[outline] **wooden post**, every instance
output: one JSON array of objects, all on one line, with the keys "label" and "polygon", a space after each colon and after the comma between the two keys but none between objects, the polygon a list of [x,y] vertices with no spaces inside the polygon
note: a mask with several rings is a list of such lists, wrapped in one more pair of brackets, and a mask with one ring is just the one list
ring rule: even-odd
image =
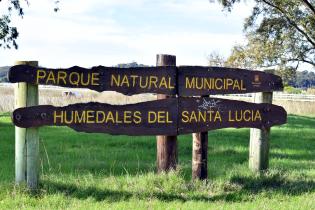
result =
[{"label": "wooden post", "polygon": [[[158,136],[156,137],[157,141],[157,169],[158,173],[165,171],[166,172],[170,170],[174,169],[175,171],[178,158],[177,147],[177,136]],[[159,66],[176,66],[176,57],[171,55],[166,55],[160,54],[158,55],[157,56],[157,61],[156,65]],[[156,99],[165,99],[169,97],[169,96],[162,94],[158,94]]]},{"label": "wooden post", "polygon": [[200,133],[194,133],[192,134],[193,142],[192,161],[192,178],[194,179],[198,179],[203,180],[208,178],[207,164],[208,146],[208,132],[202,132]]},{"label": "wooden post", "polygon": [[[39,145],[38,128],[23,128],[15,127],[15,163],[16,181],[17,185],[26,181],[28,187],[32,190],[36,189],[38,185],[39,159]],[[38,105],[38,85],[34,85],[25,83],[17,83],[15,86],[15,108],[25,107]],[[38,61],[17,61],[14,65],[20,65],[22,64],[27,65],[38,66]]]},{"label": "wooden post", "polygon": [[[249,167],[252,171],[257,172],[267,169],[269,164],[269,144],[270,128],[257,129],[253,128],[251,129],[250,130],[250,136],[249,157]],[[271,92],[265,92],[261,93],[255,93],[254,96],[254,102],[257,103],[272,103],[273,93]]]}]

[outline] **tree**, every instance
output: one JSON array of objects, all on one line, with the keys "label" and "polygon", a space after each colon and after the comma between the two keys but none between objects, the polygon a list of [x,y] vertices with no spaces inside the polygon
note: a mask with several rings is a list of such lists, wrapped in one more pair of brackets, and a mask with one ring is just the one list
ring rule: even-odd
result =
[{"label": "tree", "polygon": [[226,60],[222,55],[221,56],[218,52],[214,51],[208,55],[208,65],[211,66],[215,66],[224,67],[226,64]]},{"label": "tree", "polygon": [[[15,12],[16,12],[18,16],[20,16],[22,19],[24,15],[24,11],[20,3],[24,1],[28,6],[30,1],[26,0],[7,0],[8,4],[7,13],[0,16],[0,48],[9,49],[13,47],[16,49],[18,48],[18,45],[16,41],[19,35],[17,28],[11,24],[11,19],[14,11]],[[59,0],[55,0],[55,6],[54,10],[56,13],[59,9],[58,4],[59,4]],[[0,1],[0,3],[4,3],[1,0]]]},{"label": "tree", "polygon": [[[255,5],[250,16],[245,21],[244,28],[247,38],[247,44],[234,47],[231,54],[230,62],[241,65],[262,66],[288,66],[296,68],[302,63],[307,63],[315,67],[315,0],[255,0]],[[236,3],[242,0],[218,0],[226,10],[231,11]]]}]

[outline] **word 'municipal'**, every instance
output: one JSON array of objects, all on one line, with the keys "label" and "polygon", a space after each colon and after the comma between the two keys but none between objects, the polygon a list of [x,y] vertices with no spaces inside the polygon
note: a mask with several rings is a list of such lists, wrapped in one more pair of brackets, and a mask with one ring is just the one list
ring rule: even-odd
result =
[{"label": "word 'municipal'", "polygon": [[163,77],[165,76],[160,77],[151,75],[146,76],[136,75],[130,75],[112,74],[111,77],[111,87],[139,87],[143,89],[160,88],[168,89],[172,89],[176,88],[172,84],[172,82],[171,77]]},{"label": "word 'municipal'", "polygon": [[44,81],[46,83],[44,84],[63,85],[69,85],[80,86],[99,86],[99,73],[93,72],[70,72],[58,70],[59,71],[46,70],[42,70],[38,69],[36,72],[36,83],[40,85],[40,81]]},{"label": "word 'municipal'", "polygon": [[235,90],[246,91],[246,89],[244,86],[244,81],[242,80],[227,78],[197,77],[185,77],[185,88],[189,89],[208,90]]}]

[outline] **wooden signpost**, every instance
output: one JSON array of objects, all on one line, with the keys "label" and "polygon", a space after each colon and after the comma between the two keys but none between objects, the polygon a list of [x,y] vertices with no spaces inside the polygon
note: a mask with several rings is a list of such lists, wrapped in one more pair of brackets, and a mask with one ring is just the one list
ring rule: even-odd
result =
[{"label": "wooden signpost", "polygon": [[246,93],[259,92],[274,91],[278,91],[283,89],[282,81],[281,77],[271,74],[260,71],[256,71],[233,68],[217,67],[186,66],[178,67],[178,91],[181,96],[198,96],[220,94]]},{"label": "wooden signpost", "polygon": [[[54,69],[38,67],[34,65],[18,65],[11,67],[8,76],[10,82],[18,84],[18,90],[15,95],[16,109],[13,113],[12,118],[16,128],[16,153],[16,183],[24,182],[27,174],[27,184],[32,189],[36,189],[38,182],[38,142],[37,127],[46,125],[67,126],[77,131],[99,133],[107,133],[115,135],[157,135],[157,157],[158,171],[165,171],[176,168],[177,156],[177,135],[193,133],[193,169],[192,178],[207,179],[207,148],[208,144],[207,131],[229,127],[238,128],[251,128],[250,155],[250,168],[256,171],[268,168],[269,135],[270,127],[286,123],[287,114],[283,108],[272,104],[272,91],[281,91],[283,87],[281,77],[260,71],[252,71],[241,69],[217,67],[187,66],[176,67],[175,56],[158,55],[158,67],[120,68],[98,66],[87,69],[76,66],[66,69]],[[127,95],[131,95],[143,93],[156,93],[159,100],[126,105],[113,105],[95,102],[74,104],[63,107],[56,107],[49,105],[43,105],[37,106],[37,85],[52,85],[73,88],[86,88],[100,92],[105,91],[115,91]],[[253,93],[261,91],[261,100],[256,100],[259,104],[239,101],[207,97],[216,94]],[[20,62],[17,64],[33,64],[26,62]]]},{"label": "wooden signpost", "polygon": [[172,98],[127,105],[112,105],[93,102],[88,103],[74,104],[64,107],[56,107],[49,105],[35,106],[16,109],[13,113],[13,121],[16,126],[25,128],[36,127],[47,125],[67,126],[79,131],[98,133],[120,134],[137,136],[146,135],[176,135],[190,133],[203,132],[217,129],[233,127],[238,128],[269,128],[274,125],[278,125],[286,123],[286,112],[282,107],[270,104],[256,104],[232,100],[213,98],[204,98]]},{"label": "wooden signpost", "polygon": [[281,77],[260,71],[253,71],[241,69],[218,67],[184,66],[180,67],[172,66],[143,67],[129,68],[124,68],[106,67],[100,66],[87,69],[76,66],[66,69],[51,69],[36,67],[25,65],[12,66],[9,72],[9,81],[14,83],[19,82],[26,82],[32,84],[51,85],[75,88],[88,88],[99,92],[106,91],[116,91],[128,95],[143,93],[156,93],[168,95],[189,96],[198,96],[220,94],[244,93],[259,92],[269,92],[283,89]]},{"label": "wooden signpost", "polygon": [[26,82],[32,84],[50,85],[75,88],[86,88],[100,92],[105,91],[116,91],[128,95],[143,93],[158,93],[170,95],[176,94],[176,67],[165,66],[159,67],[146,67],[124,68],[105,67],[101,66],[95,67],[88,69],[76,66],[66,69],[51,69],[36,67],[25,65],[19,65],[11,67],[8,77],[10,82]]},{"label": "wooden signpost", "polygon": [[138,135],[159,135],[163,134],[168,135],[176,135],[177,131],[176,127],[177,123],[177,99],[166,99],[161,101],[152,101],[127,105],[112,105],[93,102],[88,103],[74,104],[64,107],[56,107],[47,105],[16,109],[13,113],[13,121],[16,126],[23,127],[37,127],[45,125],[62,125],[70,127],[77,131],[81,131],[97,133],[121,134],[137,136]]}]

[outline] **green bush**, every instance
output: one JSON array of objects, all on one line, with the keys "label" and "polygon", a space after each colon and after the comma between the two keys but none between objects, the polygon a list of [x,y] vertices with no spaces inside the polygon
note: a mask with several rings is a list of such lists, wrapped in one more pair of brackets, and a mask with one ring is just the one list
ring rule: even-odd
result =
[{"label": "green bush", "polygon": [[302,92],[302,90],[298,88],[295,88],[291,86],[285,86],[284,88],[284,92],[291,94],[301,94]]}]

